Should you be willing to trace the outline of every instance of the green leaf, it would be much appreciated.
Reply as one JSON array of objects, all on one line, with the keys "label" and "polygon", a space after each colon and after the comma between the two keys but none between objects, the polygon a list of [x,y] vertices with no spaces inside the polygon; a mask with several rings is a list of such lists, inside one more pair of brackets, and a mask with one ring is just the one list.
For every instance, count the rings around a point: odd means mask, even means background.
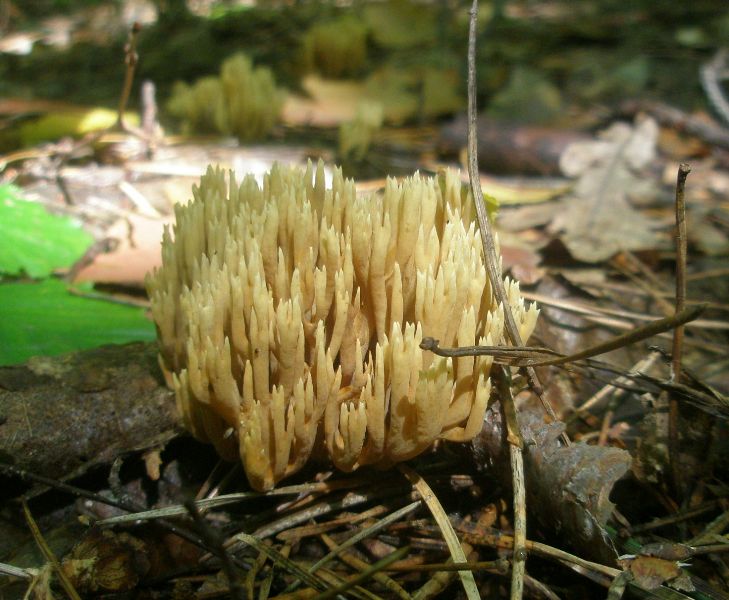
[{"label": "green leaf", "polygon": [[[35,355],[52,355],[94,347],[103,344],[153,340],[155,336],[154,324],[145,317],[144,310],[103,300],[87,298],[69,293],[65,283],[54,278],[37,283],[10,283],[0,284],[0,303],[2,315],[0,319],[0,364],[13,364],[22,362]],[[91,292],[91,286],[87,285],[82,290]]]},{"label": "green leaf", "polygon": [[[106,108],[96,107],[78,107],[69,109],[49,112],[36,119],[30,120],[20,125],[19,134],[22,147],[29,147],[45,142],[58,140],[68,136],[79,137],[92,132],[106,129],[114,125],[117,119],[117,112]],[[126,122],[133,125],[139,125],[139,117],[135,114],[128,111],[125,115]]]},{"label": "green leaf", "polygon": [[25,274],[34,278],[46,277],[52,273],[54,269],[68,267],[80,258],[93,241],[92,236],[81,228],[76,222],[69,218],[52,215],[40,204],[23,200],[18,189],[10,185],[0,185],[0,273],[12,275]]}]

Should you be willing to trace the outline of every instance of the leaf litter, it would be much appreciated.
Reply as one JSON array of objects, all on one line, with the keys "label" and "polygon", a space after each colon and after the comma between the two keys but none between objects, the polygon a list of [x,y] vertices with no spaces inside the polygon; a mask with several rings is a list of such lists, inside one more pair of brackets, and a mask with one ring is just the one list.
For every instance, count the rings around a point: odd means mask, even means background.
[{"label": "leaf litter", "polygon": [[655,159],[658,127],[654,120],[645,117],[633,126],[623,123],[616,123],[600,134],[596,141],[577,142],[567,147],[559,163],[566,176],[576,179],[573,187],[550,226],[552,232],[557,232],[574,258],[586,262],[597,262],[607,259],[621,251],[655,248],[658,241],[654,223],[631,206],[631,199],[638,196],[655,195],[655,188],[643,171]]}]

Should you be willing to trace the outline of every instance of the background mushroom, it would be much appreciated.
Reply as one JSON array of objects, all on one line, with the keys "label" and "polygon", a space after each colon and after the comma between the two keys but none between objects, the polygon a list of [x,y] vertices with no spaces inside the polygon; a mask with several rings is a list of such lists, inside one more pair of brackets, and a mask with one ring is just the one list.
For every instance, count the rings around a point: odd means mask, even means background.
[{"label": "background mushroom", "polygon": [[[147,286],[159,334],[161,361],[189,430],[199,439],[212,442],[224,458],[240,456],[252,488],[265,491],[303,466],[316,446],[323,448],[337,467],[348,472],[366,464],[385,466],[417,456],[438,438],[466,442],[480,431],[490,392],[490,357],[442,358],[419,348],[423,336],[435,337],[444,346],[504,343],[503,309],[495,304],[484,266],[471,196],[465,193],[457,173],[449,170],[438,180],[415,175],[400,182],[389,178],[383,194],[356,196],[354,183],[335,170],[331,189],[326,188],[322,164],[304,170],[274,166],[260,187],[250,175],[239,186],[231,173],[228,185],[223,170],[209,168],[188,205],[176,207],[175,239],[166,231],[162,243],[163,265],[148,277]],[[534,305],[526,309],[516,282],[507,281],[509,299],[524,340],[531,334],[538,316]]]}]

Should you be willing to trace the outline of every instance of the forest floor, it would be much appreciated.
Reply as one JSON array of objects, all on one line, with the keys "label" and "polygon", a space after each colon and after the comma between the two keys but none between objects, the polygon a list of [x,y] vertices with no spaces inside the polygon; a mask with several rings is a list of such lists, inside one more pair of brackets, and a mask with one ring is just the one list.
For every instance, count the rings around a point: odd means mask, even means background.
[{"label": "forest floor", "polygon": [[[384,116],[355,154],[344,152],[338,127],[357,121],[361,98],[372,92],[365,78],[334,79],[307,72],[283,100],[281,116],[265,141],[242,142],[229,135],[176,133],[165,102],[147,95],[137,115],[119,119],[113,101],[89,99],[89,107],[62,93],[31,96],[16,86],[1,99],[0,163],[0,437],[3,506],[0,515],[0,589],[3,597],[71,595],[268,598],[348,597],[387,598],[470,597],[468,571],[482,598],[508,597],[514,545],[512,476],[498,401],[488,410],[483,432],[469,445],[440,443],[399,470],[338,473],[325,463],[311,465],[270,493],[251,492],[240,467],[219,460],[212,449],[179,432],[182,423],[156,364],[156,334],[145,290],[145,275],[161,264],[160,239],[175,217],[175,204],[190,201],[193,187],[211,164],[260,181],[276,162],[302,167],[322,159],[330,182],[340,161],[361,195],[382,193],[388,176],[402,178],[416,171],[437,177],[446,168],[458,168],[467,188],[465,108],[429,118],[416,114],[397,120],[383,98]],[[522,296],[542,311],[529,345],[572,355],[689,308],[704,307],[684,328],[681,341],[670,324],[650,339],[620,343],[599,358],[536,369],[556,420],[549,419],[526,379],[514,369],[514,394],[524,446],[527,522],[525,596],[536,598],[619,598],[622,593],[661,598],[729,598],[729,451],[726,440],[729,406],[729,130],[707,109],[674,106],[664,98],[639,94],[597,109],[560,108],[562,116],[534,123],[502,118],[491,94],[478,123],[482,191],[498,205],[495,221],[505,274],[520,282]],[[137,92],[141,77],[131,69],[118,34],[132,21],[155,22],[146,3],[128,2],[106,22],[101,9],[62,16],[5,36],[0,52],[16,52],[50,37],[106,35],[102,42],[116,51],[115,73],[100,87]],[[30,59],[5,56],[4,71],[33,72]],[[446,521],[460,540],[460,555],[446,542]],[[686,299],[677,307],[677,275],[685,281]],[[85,118],[101,118],[101,128],[79,129]],[[709,54],[715,68],[726,70],[722,53]],[[685,218],[685,233],[677,237],[677,215]],[[676,238],[688,249],[683,263]],[[682,165],[690,167],[683,189]]]}]

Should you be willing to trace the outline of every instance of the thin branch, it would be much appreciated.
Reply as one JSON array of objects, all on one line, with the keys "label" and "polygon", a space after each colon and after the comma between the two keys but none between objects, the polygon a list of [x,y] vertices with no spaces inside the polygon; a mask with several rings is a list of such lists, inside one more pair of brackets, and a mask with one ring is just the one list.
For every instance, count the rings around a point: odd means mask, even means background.
[{"label": "thin branch", "polygon": [[[377,522],[372,526],[366,528],[355,534],[340,544],[326,555],[317,561],[306,570],[310,573],[314,573],[341,553],[358,543],[362,540],[373,535],[378,531],[388,526],[392,523],[412,512],[421,506],[421,500],[417,500],[393,512]],[[285,592],[292,592],[297,588],[301,580],[297,579],[286,588]]]},{"label": "thin branch", "polygon": [[[476,38],[478,7],[478,0],[473,0],[470,15],[468,47],[468,168],[471,187],[477,214],[486,267],[494,295],[503,308],[507,333],[514,347],[522,347],[523,343],[508,300],[499,268],[500,262],[497,256],[494,236],[488,216],[480,183],[478,163],[477,138],[476,75]],[[502,373],[500,379],[503,394],[502,401],[508,408],[510,417],[507,422],[514,489],[515,537],[511,584],[511,600],[521,600],[523,593],[526,552],[524,548],[526,537],[526,516],[522,446],[520,431],[510,389],[510,380],[506,367],[501,367]],[[543,395],[543,389],[533,368],[527,366],[526,371],[530,386],[553,421],[557,420],[554,411]],[[569,445],[569,439],[565,433],[561,435],[565,443]],[[466,581],[460,571],[465,586]]]},{"label": "thin branch", "polygon": [[[486,546],[505,549],[510,549],[514,547],[514,541],[513,537],[496,529],[481,526],[476,523],[461,520],[456,526],[464,541],[475,546]],[[618,575],[621,571],[612,567],[589,561],[552,546],[538,542],[526,540],[524,547],[528,552],[558,561],[565,561],[573,565],[613,578]]]},{"label": "thin branch", "polygon": [[483,570],[500,574],[506,574],[509,570],[509,563],[504,559],[499,559],[492,561],[483,561],[459,563],[453,562],[422,564],[392,565],[382,570],[389,572],[402,572],[406,573],[417,572],[425,572],[440,571],[447,572],[463,570],[478,571]]},{"label": "thin branch", "polygon": [[127,43],[124,48],[125,52],[125,66],[126,64],[125,76],[118,106],[117,125],[121,130],[125,130],[124,115],[131,92],[135,72],[138,61],[138,55],[136,50],[138,35],[141,30],[141,25],[136,21],[132,26],[130,30]]},{"label": "thin branch", "polygon": [[[691,170],[689,164],[683,163],[679,166],[677,177],[675,206],[676,224],[676,290],[675,309],[676,315],[684,310],[686,294],[686,270],[687,238],[685,216],[685,185],[687,177]],[[679,464],[679,400],[673,395],[669,395],[669,420],[668,424],[669,434],[669,461],[674,488],[677,492],[681,490],[681,476]],[[681,363],[683,343],[684,328],[679,325],[674,330],[672,350],[671,375],[671,382],[680,383],[681,377]]]},{"label": "thin branch", "polygon": [[726,48],[721,48],[709,62],[703,65],[700,70],[700,80],[703,88],[708,100],[716,112],[726,124],[729,124],[729,104],[724,95],[720,82],[721,76],[721,72],[726,69],[728,56]]},{"label": "thin branch", "polygon": [[[521,294],[523,298],[534,301],[544,306],[549,306],[561,310],[581,315],[587,319],[594,317],[594,321],[602,325],[619,329],[633,329],[636,322],[643,322],[655,320],[655,316],[649,314],[605,307],[590,306],[582,302],[564,299],[554,298],[522,290]],[[708,319],[698,319],[691,322],[692,329],[703,329],[723,331],[729,330],[729,324],[726,320]],[[687,304],[722,308],[726,310],[729,306],[724,307],[715,303],[708,303],[690,299]],[[626,290],[622,289],[620,293],[630,293]],[[723,354],[725,348],[721,346]],[[608,318],[612,316],[617,319]]]},{"label": "thin branch", "polygon": [[[374,575],[374,579],[383,586],[396,597],[402,600],[412,600],[412,596],[398,583],[384,572],[379,572]],[[340,560],[358,571],[362,571],[370,566],[370,564],[354,555],[350,550],[339,555]],[[331,551],[337,548],[337,544],[330,536],[325,533],[321,533],[320,538]],[[412,565],[404,565],[402,569],[407,572]],[[395,565],[391,565],[387,570],[398,570]]]},{"label": "thin branch", "polygon": [[558,365],[585,359],[612,351],[641,341],[668,330],[679,327],[692,320],[696,319],[706,309],[705,305],[700,305],[683,310],[675,315],[654,321],[627,333],[616,337],[566,357],[556,358],[541,361],[531,366]]},{"label": "thin branch", "polygon": [[316,596],[320,600],[328,600],[346,592],[352,588],[364,582],[373,577],[377,573],[384,570],[388,566],[407,555],[410,550],[409,545],[392,552],[369,567],[356,576],[350,579],[344,584],[334,589],[328,590]]},{"label": "thin branch", "polygon": [[[404,463],[397,466],[399,469],[419,494],[431,512],[438,526],[449,549],[453,562],[466,563],[467,559],[461,543],[454,530],[447,514],[437,497],[424,478]],[[473,574],[469,571],[458,571],[467,598],[471,600],[480,598]]]},{"label": "thin branch", "polygon": [[191,498],[185,501],[184,505],[192,519],[199,534],[209,547],[214,554],[219,558],[224,573],[228,581],[228,586],[232,600],[246,600],[246,594],[238,576],[237,570],[229,554],[223,545],[223,541],[216,531],[211,528],[198,510],[196,504]]},{"label": "thin branch", "polygon": [[440,356],[449,357],[478,356],[485,355],[494,357],[494,362],[498,364],[533,367],[540,366],[554,366],[567,364],[590,358],[642,341],[660,333],[677,328],[697,318],[705,310],[706,304],[683,309],[678,313],[646,324],[633,330],[570,355],[564,355],[548,348],[526,347],[513,348],[500,346],[467,346],[455,348],[442,348],[438,346],[438,340],[431,338],[423,338],[420,347]]},{"label": "thin branch", "polygon": [[[24,470],[17,467],[0,462],[0,471],[54,489],[76,496],[85,498],[105,505],[112,506],[131,513],[139,512],[141,508],[137,505],[124,500],[105,497],[90,491]],[[158,523],[171,532],[199,547],[208,550],[204,542],[190,532],[161,518]]]},{"label": "thin branch", "polygon": [[36,523],[30,511],[25,499],[22,499],[22,506],[25,518],[34,539],[39,549],[45,558],[50,564],[68,597],[72,600],[82,600],[53,552],[48,545]]},{"label": "thin branch", "polygon": [[511,586],[511,600],[519,600],[523,594],[527,554],[526,550],[527,530],[525,482],[523,459],[523,441],[517,420],[517,414],[511,390],[510,374],[506,368],[502,368],[496,379],[507,433],[507,440],[509,447],[512,478],[514,522],[514,539],[512,557]]},{"label": "thin branch", "polygon": [[[486,267],[494,294],[497,300],[503,307],[506,329],[509,339],[514,346],[522,346],[523,343],[509,303],[499,269],[499,261],[497,256],[495,240],[487,212],[480,183],[478,164],[477,137],[476,74],[476,37],[478,6],[478,0],[473,0],[470,16],[468,54],[468,164],[469,178],[477,214]],[[527,366],[526,371],[530,387],[539,398],[545,410],[552,420],[556,421],[557,417],[551,405],[545,400],[541,384],[533,368]],[[562,433],[562,439],[567,446],[570,440]]]},{"label": "thin branch", "polygon": [[33,576],[28,570],[4,563],[0,563],[0,574],[11,577],[27,580],[32,580]]},{"label": "thin branch", "polygon": [[729,525],[729,510],[725,510],[722,514],[712,520],[700,533],[689,540],[687,544],[691,546],[696,546],[708,543],[718,535],[720,535]]},{"label": "thin branch", "polygon": [[634,115],[638,113],[645,113],[656,119],[660,125],[670,128],[697,138],[706,143],[720,148],[729,149],[729,130],[716,120],[692,115],[674,107],[660,102],[630,100],[621,104],[620,112],[629,115]]},{"label": "thin branch", "polygon": [[[573,418],[586,416],[592,408],[599,403],[605,398],[614,392],[622,395],[629,391],[631,382],[631,377],[619,376],[614,383],[607,384],[585,402],[575,409]],[[655,351],[650,351],[648,355],[632,367],[629,371],[630,374],[646,372],[650,370],[657,359],[661,356],[659,352]]]},{"label": "thin branch", "polygon": [[117,499],[103,496],[87,490],[75,486],[24,470],[15,466],[0,462],[0,471],[9,475],[15,476],[27,481],[31,482],[64,492],[77,497],[86,498],[95,502],[111,506],[130,512],[135,512],[138,507]]},{"label": "thin branch", "polygon": [[527,346],[516,347],[510,346],[462,346],[451,348],[443,348],[439,346],[439,340],[429,337],[424,337],[420,344],[420,348],[434,353],[438,356],[456,358],[470,356],[492,356],[495,364],[514,366],[522,366],[531,361],[547,360],[552,357],[560,358],[565,355],[548,348]]},{"label": "thin branch", "polygon": [[[272,560],[275,566],[279,567],[301,578],[311,587],[321,591],[330,589],[330,585],[323,579],[315,574],[310,574],[297,563],[291,560],[281,552],[256,536],[242,532],[235,535],[235,540],[266,554],[268,558]],[[204,562],[205,557],[202,557],[200,562]]]},{"label": "thin branch", "polygon": [[706,513],[715,511],[720,505],[720,501],[717,499],[705,502],[701,505],[689,510],[683,510],[665,517],[657,518],[645,523],[630,526],[629,531],[630,535],[646,532],[655,529],[689,520]]}]

